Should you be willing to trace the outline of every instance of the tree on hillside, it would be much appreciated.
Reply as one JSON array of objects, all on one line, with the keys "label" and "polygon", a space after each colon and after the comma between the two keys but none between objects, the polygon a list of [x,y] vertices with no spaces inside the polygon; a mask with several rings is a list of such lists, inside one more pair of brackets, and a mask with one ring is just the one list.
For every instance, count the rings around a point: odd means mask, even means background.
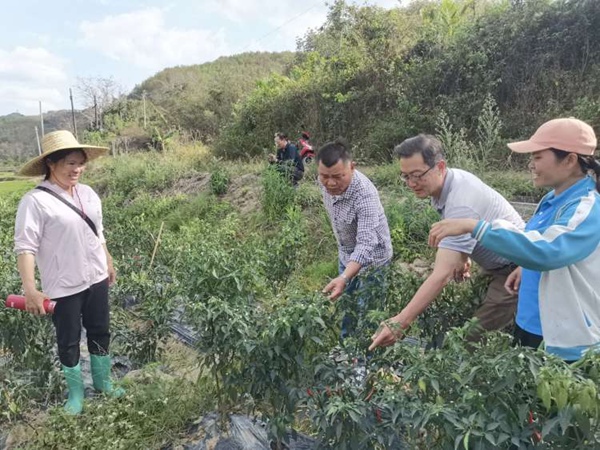
[{"label": "tree on hillside", "polygon": [[148,108],[150,116],[160,111],[162,118],[157,116],[157,126],[164,129],[165,125],[163,118],[167,119],[169,129],[176,128],[206,142],[210,142],[217,137],[221,130],[231,118],[235,104],[246,97],[256,86],[257,82],[274,74],[286,73],[293,60],[293,53],[289,52],[275,53],[253,52],[227,57],[222,57],[212,62],[196,65],[165,69],[142,83],[133,90],[128,99],[140,100],[144,94],[151,105]]},{"label": "tree on hillside", "polygon": [[78,102],[82,105],[84,109],[91,111],[93,115],[89,118],[89,113],[84,113],[89,120],[93,128],[97,130],[102,128],[103,120],[103,115],[113,103],[124,95],[124,88],[111,77],[78,77],[75,89],[78,96]]},{"label": "tree on hillside", "polygon": [[477,140],[478,118],[490,96],[496,101],[505,139],[527,136],[541,122],[560,115],[574,115],[600,127],[600,2],[596,0],[529,0],[525,1],[491,0],[417,0],[404,7],[387,10],[370,6],[360,7],[338,0],[331,6],[326,22],[321,28],[309,31],[299,42],[295,65],[287,76],[274,76],[263,82],[237,107],[234,118],[221,133],[216,148],[221,155],[232,157],[262,154],[269,147],[273,128],[293,134],[300,124],[306,124],[318,143],[344,135],[353,145],[357,156],[364,159],[386,160],[395,144],[418,132],[435,132],[436,119],[443,111],[457,130],[464,130],[470,140]]}]

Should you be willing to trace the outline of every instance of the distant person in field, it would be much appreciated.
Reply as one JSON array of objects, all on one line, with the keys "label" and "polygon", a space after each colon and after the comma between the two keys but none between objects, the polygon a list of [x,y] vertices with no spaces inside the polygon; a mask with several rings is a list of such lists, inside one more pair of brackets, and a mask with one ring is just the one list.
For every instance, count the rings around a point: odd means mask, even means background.
[{"label": "distant person in field", "polygon": [[600,164],[594,157],[597,141],[594,131],[588,124],[573,118],[560,118],[543,123],[529,140],[507,144],[513,152],[531,154],[530,168],[535,185],[552,189],[540,202],[524,231],[509,222],[499,220],[477,219],[448,219],[435,224],[430,231],[430,244],[437,245],[448,237],[467,233],[482,246],[516,262],[521,266],[509,276],[506,285],[508,290],[519,295],[515,336],[522,345],[536,347],[545,340],[546,350],[568,361],[576,361],[589,351],[600,351]]},{"label": "distant person in field", "polygon": [[[103,232],[101,199],[89,186],[78,183],[87,162],[106,153],[108,148],[81,145],[69,131],[62,130],[46,134],[42,140],[42,155],[32,159],[21,168],[20,175],[45,177],[37,187],[25,194],[18,207],[15,228],[15,249],[28,312],[44,315],[43,301],[47,298],[57,301],[52,318],[56,333],[59,359],[69,392],[65,408],[68,414],[79,414],[83,409],[84,390],[80,362],[81,323],[86,329],[94,389],[112,396],[120,396],[125,392],[113,386],[110,379],[111,361],[108,354],[110,338],[108,288],[115,282],[116,274]],[[41,278],[41,291],[37,286],[35,275],[36,264]]]},{"label": "distant person in field", "polygon": [[[374,335],[370,349],[391,344],[403,336],[402,331],[410,326],[413,322],[437,297],[450,281],[462,281],[470,276],[471,258],[492,278],[485,297],[475,314],[480,326],[468,338],[473,341],[480,339],[482,330],[503,330],[513,323],[517,302],[517,294],[506,292],[504,285],[509,275],[516,267],[509,259],[483,247],[476,239],[467,234],[449,237],[439,242],[433,270],[408,304],[400,313],[381,324],[379,332]],[[497,192],[471,173],[458,169],[447,168],[441,142],[433,136],[422,134],[406,140],[394,149],[400,164],[401,178],[419,199],[430,198],[433,206],[443,218],[467,217],[489,221],[504,220],[517,229],[523,229],[524,223],[516,210]]]},{"label": "distant person in field", "polygon": [[269,154],[269,162],[272,164],[276,164],[278,171],[284,175],[295,186],[297,186],[298,182],[304,177],[304,165],[298,149],[292,142],[290,142],[286,134],[282,133],[276,133],[274,139],[275,144],[277,148],[277,154]]},{"label": "distant person in field", "polygon": [[[378,274],[368,269],[377,269],[389,263],[392,257],[392,246],[388,224],[377,190],[370,180],[355,168],[355,164],[345,142],[336,141],[325,144],[317,153],[318,173],[318,182],[322,192],[324,205],[329,216],[338,245],[339,275],[326,285],[323,290],[330,300],[337,300],[344,292],[348,293],[357,292],[359,314],[367,304],[369,284],[377,282]],[[346,338],[353,330],[353,320],[348,313],[342,321],[341,337]],[[366,273],[366,277],[357,277]]]}]

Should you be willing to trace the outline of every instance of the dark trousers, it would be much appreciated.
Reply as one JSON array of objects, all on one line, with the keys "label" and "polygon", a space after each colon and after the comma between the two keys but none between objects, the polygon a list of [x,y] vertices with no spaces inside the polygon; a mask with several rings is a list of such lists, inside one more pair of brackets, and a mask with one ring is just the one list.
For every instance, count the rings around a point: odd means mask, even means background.
[{"label": "dark trousers", "polygon": [[542,336],[528,332],[524,330],[515,324],[514,337],[515,338],[514,343],[521,346],[528,347],[536,349],[540,346],[543,340]]},{"label": "dark trousers", "polygon": [[79,346],[81,337],[81,326],[85,327],[87,335],[87,343],[90,354],[99,355],[108,355],[110,337],[109,326],[108,279],[102,281],[79,293],[64,297],[55,299],[56,304],[52,318],[56,331],[59,357],[61,364],[68,367],[73,367],[78,364],[80,356]]},{"label": "dark trousers", "polygon": [[490,270],[483,270],[482,273],[490,277],[490,281],[483,302],[475,312],[474,315],[479,321],[478,325],[467,337],[468,342],[480,342],[485,331],[501,330],[505,330],[513,325],[519,296],[510,294],[504,289],[504,285],[508,277],[516,267],[513,263],[501,268]]},{"label": "dark trousers", "polygon": [[293,166],[283,164],[277,166],[277,170],[292,183],[293,186],[297,186],[298,182],[304,177],[304,171],[300,170]]},{"label": "dark trousers", "polygon": [[[383,310],[385,301],[384,294],[387,288],[385,281],[385,277],[382,269],[388,265],[389,261],[379,267],[369,270],[368,274],[361,276],[355,276],[345,288],[344,295],[356,295],[356,306],[350,311],[345,312],[342,319],[341,327],[340,342],[355,333],[358,321],[363,318],[369,309]],[[340,260],[338,266],[340,275],[344,272],[345,267]],[[378,323],[372,323],[372,329],[366,331],[373,332],[377,329]]]}]

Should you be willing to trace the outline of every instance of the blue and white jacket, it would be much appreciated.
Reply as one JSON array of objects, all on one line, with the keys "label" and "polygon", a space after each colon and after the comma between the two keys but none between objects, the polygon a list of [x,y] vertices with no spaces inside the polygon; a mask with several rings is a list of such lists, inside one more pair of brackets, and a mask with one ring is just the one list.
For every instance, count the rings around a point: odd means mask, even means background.
[{"label": "blue and white jacket", "polygon": [[[586,177],[557,196],[552,191],[543,198],[537,208],[536,214],[548,213],[548,208],[555,208],[547,223],[537,225],[535,230],[519,230],[510,222],[498,220],[491,223],[480,221],[472,234],[482,245],[526,269],[540,272],[538,291],[541,328],[547,351],[570,361],[580,359],[588,349],[600,350],[600,194],[596,191],[594,179]],[[519,296],[519,308],[535,307],[538,299]]]}]

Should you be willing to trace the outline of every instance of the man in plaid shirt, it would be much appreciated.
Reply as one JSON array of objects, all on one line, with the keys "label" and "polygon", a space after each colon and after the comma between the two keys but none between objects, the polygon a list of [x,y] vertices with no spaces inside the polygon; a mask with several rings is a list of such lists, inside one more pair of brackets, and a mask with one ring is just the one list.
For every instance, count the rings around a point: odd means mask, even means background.
[{"label": "man in plaid shirt", "polygon": [[[323,290],[330,300],[337,300],[344,292],[351,293],[364,287],[356,276],[362,274],[370,268],[377,268],[385,265],[392,259],[392,247],[388,223],[376,188],[368,178],[357,170],[345,143],[338,141],[325,144],[319,151],[317,155],[319,184],[322,192],[324,204],[330,219],[338,245],[339,267],[339,276],[328,283]],[[342,339],[350,333],[351,319],[345,315],[342,325]],[[366,299],[359,294],[359,308],[365,307]],[[373,275],[367,277],[366,284]]]}]

